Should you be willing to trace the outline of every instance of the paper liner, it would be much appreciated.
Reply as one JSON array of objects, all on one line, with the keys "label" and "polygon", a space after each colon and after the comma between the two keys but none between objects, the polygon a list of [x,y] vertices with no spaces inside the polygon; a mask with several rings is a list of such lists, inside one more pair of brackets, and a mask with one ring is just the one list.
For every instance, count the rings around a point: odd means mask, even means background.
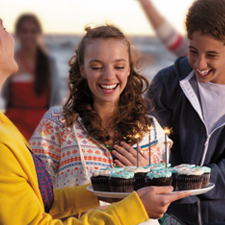
[{"label": "paper liner", "polygon": [[110,176],[109,180],[110,188],[112,192],[133,192],[134,190],[134,186],[136,178],[127,179],[117,178],[111,178]]},{"label": "paper liner", "polygon": [[99,191],[103,191],[110,192],[109,177],[105,176],[99,176],[93,177],[92,175],[91,179],[92,185],[94,190]]},{"label": "paper liner", "polygon": [[176,175],[176,190],[186,190],[201,189],[202,187],[203,176],[201,174],[200,176],[192,175],[186,176],[188,175]]}]

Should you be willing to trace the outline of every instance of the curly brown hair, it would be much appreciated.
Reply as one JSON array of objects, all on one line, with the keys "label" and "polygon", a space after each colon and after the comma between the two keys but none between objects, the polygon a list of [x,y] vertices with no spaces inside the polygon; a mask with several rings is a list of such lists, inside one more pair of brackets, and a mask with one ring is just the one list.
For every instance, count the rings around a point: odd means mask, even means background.
[{"label": "curly brown hair", "polygon": [[218,40],[225,42],[225,0],[196,0],[189,9],[189,10],[186,17],[186,28],[189,40],[190,39],[192,39],[192,34],[196,31],[200,32],[200,34],[210,34],[212,35]]},{"label": "curly brown hair", "polygon": [[70,68],[69,73],[69,86],[70,94],[68,99],[63,108],[63,113],[66,120],[66,127],[70,127],[73,125],[76,118],[76,112],[81,117],[84,125],[90,135],[105,143],[108,139],[108,132],[102,125],[100,117],[93,108],[93,97],[88,85],[87,80],[81,76],[80,66],[84,64],[85,50],[89,42],[100,38],[105,39],[113,38],[123,41],[127,47],[129,56],[130,70],[126,87],[121,93],[117,109],[115,113],[115,125],[118,129],[118,133],[117,142],[124,141],[131,144],[137,143],[136,142],[135,134],[139,134],[141,138],[146,133],[151,122],[146,115],[147,111],[146,103],[142,96],[142,95],[147,89],[149,85],[148,80],[137,72],[137,65],[139,60],[132,50],[129,41],[119,29],[111,25],[107,25],[94,28],[87,27],[85,28],[86,34],[82,39],[78,47],[75,51],[75,55],[70,59],[69,64]]}]

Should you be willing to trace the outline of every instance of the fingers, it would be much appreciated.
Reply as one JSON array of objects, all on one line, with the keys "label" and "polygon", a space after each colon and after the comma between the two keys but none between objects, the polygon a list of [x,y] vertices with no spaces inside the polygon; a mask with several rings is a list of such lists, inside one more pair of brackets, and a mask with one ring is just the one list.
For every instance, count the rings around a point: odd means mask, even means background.
[{"label": "fingers", "polygon": [[[134,161],[131,159],[131,157],[133,158],[133,156],[130,156],[130,154],[129,153],[125,154],[125,157],[118,152],[117,152],[118,150],[117,151],[114,150],[112,152],[113,155],[118,159],[117,162],[118,162],[118,160],[121,162],[124,166],[132,166],[133,165],[132,162]],[[129,154],[129,156],[127,154]],[[124,150],[124,151],[126,151]],[[132,162],[131,161],[132,161]]]},{"label": "fingers", "polygon": [[114,164],[115,162],[118,167],[122,167],[127,166],[123,164],[118,160],[114,160]]},{"label": "fingers", "polygon": [[149,156],[143,151],[139,150],[139,154],[144,158],[147,160],[149,160]]},{"label": "fingers", "polygon": [[167,198],[167,199],[170,203],[177,200],[187,197],[191,195],[191,192],[189,191],[183,191],[181,192],[177,192],[165,195]]},{"label": "fingers", "polygon": [[[131,146],[124,142],[121,142],[121,146],[125,148],[127,151],[127,152],[131,153],[134,157],[137,157],[137,151]],[[139,148],[139,152],[141,150],[140,146]]]}]

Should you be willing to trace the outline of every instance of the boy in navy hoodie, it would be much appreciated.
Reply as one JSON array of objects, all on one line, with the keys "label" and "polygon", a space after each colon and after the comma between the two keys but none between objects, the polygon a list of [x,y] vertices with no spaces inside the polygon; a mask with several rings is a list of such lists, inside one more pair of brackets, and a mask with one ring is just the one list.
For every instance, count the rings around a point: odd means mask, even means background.
[{"label": "boy in navy hoodie", "polygon": [[147,93],[146,98],[149,109],[155,108],[151,112],[158,120],[161,125],[172,128],[173,132],[170,137],[174,142],[171,152],[171,162],[173,166],[183,163],[195,164],[201,166],[205,165],[211,168],[211,175],[210,182],[215,183],[215,188],[204,194],[196,196],[192,196],[178,202],[172,203],[168,210],[168,214],[161,220],[161,224],[188,224],[192,225],[201,224],[213,225],[218,224],[225,224],[225,0],[196,0],[190,8],[186,18],[186,27],[189,40],[189,50],[188,57],[178,58],[173,65],[160,71],[154,78]]}]

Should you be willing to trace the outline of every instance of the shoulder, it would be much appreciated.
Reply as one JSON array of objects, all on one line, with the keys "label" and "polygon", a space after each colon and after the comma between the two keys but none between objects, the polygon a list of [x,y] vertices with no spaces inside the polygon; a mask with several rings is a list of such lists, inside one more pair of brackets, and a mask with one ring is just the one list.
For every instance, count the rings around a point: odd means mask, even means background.
[{"label": "shoulder", "polygon": [[62,106],[53,106],[55,107],[51,107],[45,114],[43,118],[44,119],[50,120],[56,123],[58,123],[64,125],[66,121],[65,120],[65,119],[63,115],[63,110]]},{"label": "shoulder", "polygon": [[23,138],[22,134],[16,129],[15,128],[10,126],[10,125],[2,123],[0,123],[0,143],[3,144],[7,144],[11,142],[15,142],[15,140],[18,140],[23,142],[24,141]]},{"label": "shoulder", "polygon": [[192,69],[188,61],[188,58],[186,57],[179,57],[174,63],[174,64],[165,68],[164,68],[157,73],[153,80],[153,84],[156,82],[162,82],[168,84],[168,85],[173,82],[178,82],[188,76]]}]

